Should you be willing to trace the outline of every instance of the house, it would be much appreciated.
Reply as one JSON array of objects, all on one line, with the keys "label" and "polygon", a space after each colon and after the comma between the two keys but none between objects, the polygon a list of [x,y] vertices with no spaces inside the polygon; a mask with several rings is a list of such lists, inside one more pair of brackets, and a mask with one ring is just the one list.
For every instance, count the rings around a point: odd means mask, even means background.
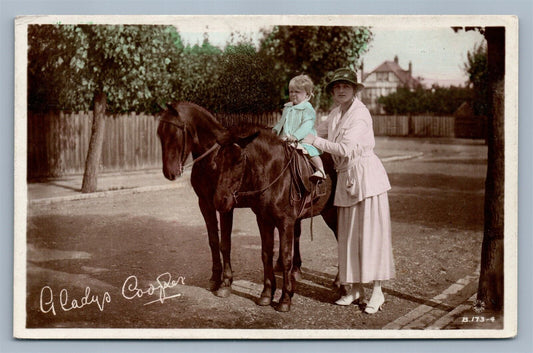
[{"label": "house", "polygon": [[375,69],[369,73],[365,73],[363,63],[361,65],[361,82],[365,85],[365,89],[361,93],[361,100],[373,114],[384,114],[385,112],[381,106],[377,102],[379,97],[388,95],[395,92],[400,87],[405,87],[413,89],[422,84],[412,76],[412,63],[409,62],[408,70],[403,70],[399,65],[398,56],[394,56],[394,61],[385,61]]}]

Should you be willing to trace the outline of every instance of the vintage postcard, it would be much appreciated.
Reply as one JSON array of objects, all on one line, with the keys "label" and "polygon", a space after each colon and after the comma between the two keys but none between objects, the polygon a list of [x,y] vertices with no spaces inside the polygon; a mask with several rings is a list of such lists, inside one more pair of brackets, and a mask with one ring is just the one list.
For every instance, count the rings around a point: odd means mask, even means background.
[{"label": "vintage postcard", "polygon": [[253,339],[474,338],[507,338],[517,335],[518,18],[511,16],[201,16],[22,16],[15,19],[15,179],[14,336],[18,338]]}]

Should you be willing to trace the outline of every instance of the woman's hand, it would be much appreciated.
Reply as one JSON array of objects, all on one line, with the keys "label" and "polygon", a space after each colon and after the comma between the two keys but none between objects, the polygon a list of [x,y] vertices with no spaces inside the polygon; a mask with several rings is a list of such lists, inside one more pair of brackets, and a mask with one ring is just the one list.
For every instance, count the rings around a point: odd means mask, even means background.
[{"label": "woman's hand", "polygon": [[312,145],[315,140],[316,136],[312,134],[307,134],[309,135],[305,136],[301,142]]}]

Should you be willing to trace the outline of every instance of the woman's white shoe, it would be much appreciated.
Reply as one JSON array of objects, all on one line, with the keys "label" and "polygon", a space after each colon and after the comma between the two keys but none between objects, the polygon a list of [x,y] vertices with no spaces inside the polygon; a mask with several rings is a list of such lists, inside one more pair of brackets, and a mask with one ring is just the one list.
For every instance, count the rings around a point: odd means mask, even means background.
[{"label": "woman's white shoe", "polygon": [[365,309],[365,313],[370,314],[375,314],[377,311],[382,310],[382,307],[385,301],[385,299],[383,293],[379,294],[373,295],[372,296]]},{"label": "woman's white shoe", "polygon": [[360,302],[363,300],[364,296],[360,292],[353,288],[347,293],[347,294],[343,296],[334,303],[342,306],[346,306],[351,304],[354,302]]}]

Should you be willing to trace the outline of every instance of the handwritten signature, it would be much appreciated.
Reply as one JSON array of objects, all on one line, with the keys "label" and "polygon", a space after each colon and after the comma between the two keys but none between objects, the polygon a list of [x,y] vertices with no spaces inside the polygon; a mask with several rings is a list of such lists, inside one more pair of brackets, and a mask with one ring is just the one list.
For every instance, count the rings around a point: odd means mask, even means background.
[{"label": "handwritten signature", "polygon": [[[103,312],[105,304],[111,302],[111,295],[106,291],[101,298],[97,295],[91,294],[91,290],[90,287],[86,287],[84,296],[78,299],[73,299],[69,301],[69,295],[67,289],[62,289],[59,294],[60,309],[66,312],[75,309],[81,309],[92,304],[96,304],[99,310]],[[40,310],[44,313],[52,312],[55,317],[56,313],[53,289],[49,286],[45,286],[41,289],[40,298]]]},{"label": "handwritten signature", "polygon": [[[55,316],[57,313],[56,306],[59,299],[59,307],[62,311],[67,312],[76,309],[81,309],[90,305],[96,305],[100,311],[104,311],[105,305],[111,302],[111,295],[106,291],[102,296],[93,294],[90,287],[86,287],[84,295],[80,298],[74,299],[69,298],[69,294],[68,289],[62,288],[57,298],[49,285],[42,287],[40,294],[40,310],[44,313],[51,313]],[[182,275],[174,279],[169,272],[158,275],[155,284],[150,284],[144,288],[139,288],[138,278],[134,275],[130,276],[124,281],[122,288],[122,295],[125,299],[130,300],[157,295],[157,299],[151,301],[144,304],[147,305],[158,302],[163,303],[168,299],[180,297],[182,293],[168,294],[167,290],[175,287],[179,285],[185,285],[185,279]]]},{"label": "handwritten signature", "polygon": [[177,286],[178,285],[184,285],[185,278],[182,276],[177,277],[177,279],[173,279],[170,273],[168,272],[159,275],[156,279],[156,284],[151,284],[146,288],[141,289],[139,286],[137,277],[133,275],[127,278],[122,287],[122,294],[125,299],[130,300],[137,298],[141,298],[144,296],[151,296],[158,293],[158,298],[152,301],[145,303],[144,305],[152,304],[157,302],[164,303],[165,300],[181,296],[181,293],[171,295],[167,295],[166,290]]}]

